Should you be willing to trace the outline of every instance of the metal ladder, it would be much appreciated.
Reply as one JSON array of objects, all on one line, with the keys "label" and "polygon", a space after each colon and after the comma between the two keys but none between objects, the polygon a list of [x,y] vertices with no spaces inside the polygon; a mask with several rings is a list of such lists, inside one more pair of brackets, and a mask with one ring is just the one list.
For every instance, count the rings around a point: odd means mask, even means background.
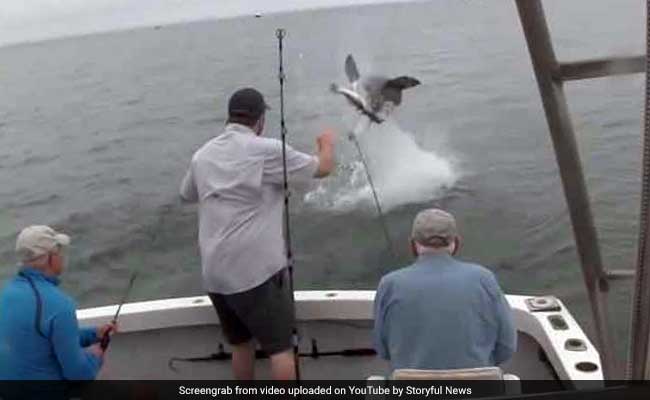
[{"label": "metal ladder", "polygon": [[[566,81],[597,78],[615,75],[646,72],[646,55],[597,59],[569,62],[560,62],[556,58],[541,0],[515,0],[539,89],[559,169],[564,193],[568,207],[576,246],[596,328],[596,343],[601,355],[605,379],[622,379],[622,368],[615,355],[608,322],[607,299],[610,280],[624,278],[635,278],[636,270],[607,270],[603,265],[598,238],[575,135],[563,86]],[[647,342],[645,347],[633,337],[630,353],[630,361],[635,367],[627,374],[635,379],[643,379],[645,372],[638,368],[646,364]],[[650,318],[650,309],[636,309],[639,336],[648,340],[648,322]],[[646,322],[640,322],[644,312]]]}]

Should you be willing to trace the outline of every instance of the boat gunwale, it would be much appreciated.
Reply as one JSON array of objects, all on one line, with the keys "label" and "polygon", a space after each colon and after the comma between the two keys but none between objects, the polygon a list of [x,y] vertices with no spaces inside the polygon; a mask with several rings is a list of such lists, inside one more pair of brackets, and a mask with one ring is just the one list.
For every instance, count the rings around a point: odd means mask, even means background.
[{"label": "boat gunwale", "polygon": [[[525,301],[537,296],[513,295],[505,295],[512,310],[517,330],[531,336],[543,350],[560,380],[576,381],[603,381],[603,375],[600,356],[597,350],[563,303],[558,299],[560,311],[531,311]],[[219,321],[208,296],[194,296],[127,303],[123,305],[120,316],[120,331],[124,333],[192,326],[219,325]],[[372,321],[375,290],[300,290],[295,292],[297,320],[302,322],[330,320],[335,321],[339,320]],[[77,317],[81,326],[90,326],[102,324],[111,319],[117,309],[117,304],[77,310]],[[566,341],[579,338],[587,348],[581,351],[573,351],[565,348]],[[561,330],[553,328],[548,316],[560,315],[567,324],[567,329]],[[582,362],[593,363],[598,368],[590,373],[581,371],[575,366]],[[593,383],[589,383],[588,388],[594,388]]]}]

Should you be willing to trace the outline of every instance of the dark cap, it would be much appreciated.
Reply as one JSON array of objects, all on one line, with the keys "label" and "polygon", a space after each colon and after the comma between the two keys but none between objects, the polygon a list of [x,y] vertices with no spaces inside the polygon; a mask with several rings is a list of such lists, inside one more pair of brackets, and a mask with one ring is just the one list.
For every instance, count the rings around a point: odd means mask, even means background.
[{"label": "dark cap", "polygon": [[228,112],[230,117],[239,117],[256,119],[260,118],[265,111],[270,108],[265,102],[263,95],[255,89],[251,88],[244,88],[236,91],[230,98],[228,106]]}]

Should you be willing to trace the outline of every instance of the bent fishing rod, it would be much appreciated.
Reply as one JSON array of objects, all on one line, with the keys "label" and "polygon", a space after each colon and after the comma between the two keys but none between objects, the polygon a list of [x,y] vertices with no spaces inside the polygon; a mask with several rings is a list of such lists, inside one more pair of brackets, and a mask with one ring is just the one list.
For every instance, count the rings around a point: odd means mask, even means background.
[{"label": "bent fishing rod", "polygon": [[[283,58],[283,41],[286,35],[286,31],[282,28],[276,29],[276,36],[278,40],[279,71],[278,76],[280,87],[280,115],[281,131],[282,151],[283,173],[284,206],[285,240],[287,264],[289,272],[289,286],[291,293],[292,304],[295,316],[295,300],[293,270],[293,257],[290,226],[289,198],[290,194],[288,181],[288,177],[286,153],[286,138],[287,132],[284,111],[284,86],[285,78]],[[296,380],[300,382],[299,347],[299,338],[297,328],[294,321],[292,329],[292,340],[294,360],[294,367]]]},{"label": "bent fishing rod", "polygon": [[[133,285],[138,273],[135,270],[131,275],[127,288],[119,304],[115,314],[111,322],[114,325],[116,325],[120,314],[121,309],[132,289]],[[105,352],[108,347],[111,341],[110,334],[111,329],[108,329],[104,334],[101,339],[100,344],[101,349]]]}]

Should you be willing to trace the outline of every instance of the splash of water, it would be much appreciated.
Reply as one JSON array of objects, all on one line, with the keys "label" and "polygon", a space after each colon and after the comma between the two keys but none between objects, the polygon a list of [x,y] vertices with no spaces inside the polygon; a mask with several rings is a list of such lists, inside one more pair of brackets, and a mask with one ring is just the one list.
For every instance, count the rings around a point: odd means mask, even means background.
[{"label": "splash of water", "polygon": [[[459,177],[450,157],[445,158],[434,152],[424,150],[416,143],[412,135],[402,129],[390,120],[380,125],[374,125],[358,137],[375,184],[381,204],[385,211],[407,204],[426,202],[441,196],[445,190],[454,184]],[[312,191],[306,194],[305,202],[310,205],[335,211],[348,211],[359,208],[368,210],[373,209],[371,190],[368,184],[362,164],[355,155],[355,161],[343,162],[335,176],[324,180]],[[346,145],[341,141],[340,146]]]}]

